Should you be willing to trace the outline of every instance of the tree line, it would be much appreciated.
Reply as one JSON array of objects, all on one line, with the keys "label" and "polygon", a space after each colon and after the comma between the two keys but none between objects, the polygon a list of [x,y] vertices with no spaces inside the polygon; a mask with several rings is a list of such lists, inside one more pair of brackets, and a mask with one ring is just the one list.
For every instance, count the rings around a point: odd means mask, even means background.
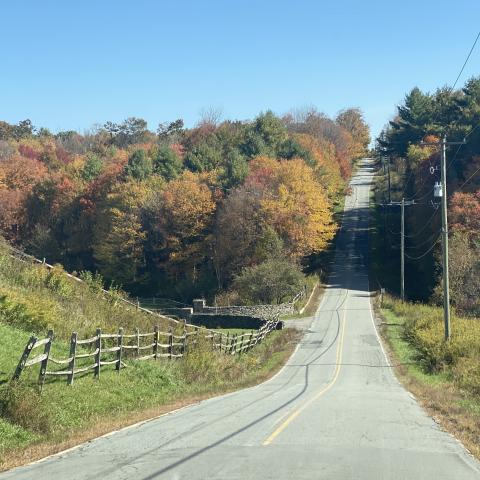
[{"label": "tree line", "polygon": [[[447,87],[439,88],[434,93],[423,92],[417,88],[412,89],[406,96],[395,117],[385,128],[377,140],[377,152],[391,161],[394,200],[400,200],[402,196],[416,201],[417,205],[408,208],[406,220],[408,233],[407,242],[410,259],[408,265],[415,290],[410,293],[415,298],[441,301],[441,270],[440,245],[427,252],[438,237],[441,226],[440,212],[435,204],[439,201],[433,197],[433,184],[440,181],[440,153],[437,147],[421,144],[438,142],[443,135],[447,135],[447,140],[460,142],[465,139],[466,144],[447,147],[447,174],[448,208],[450,231],[450,281],[452,301],[456,307],[465,313],[480,315],[480,78],[471,78],[462,88],[455,90]],[[395,233],[390,231],[387,235],[391,244],[399,243]],[[398,224],[390,224],[390,230],[398,230]]]},{"label": "tree line", "polygon": [[155,132],[149,130],[145,119],[129,118],[120,123],[108,122],[85,133],[66,131],[53,134],[46,128],[36,129],[28,119],[15,125],[0,121],[0,235],[34,255],[62,264],[67,270],[99,272],[107,283],[121,286],[131,293],[142,296],[153,295],[188,300],[197,295],[223,294],[232,300],[280,302],[303,283],[302,262],[327,248],[337,230],[332,211],[342,196],[355,159],[365,155],[369,142],[369,130],[359,109],[343,110],[334,120],[315,110],[295,111],[280,118],[269,111],[250,121],[221,121],[207,115],[193,128],[185,128],[182,119],[160,124]]}]

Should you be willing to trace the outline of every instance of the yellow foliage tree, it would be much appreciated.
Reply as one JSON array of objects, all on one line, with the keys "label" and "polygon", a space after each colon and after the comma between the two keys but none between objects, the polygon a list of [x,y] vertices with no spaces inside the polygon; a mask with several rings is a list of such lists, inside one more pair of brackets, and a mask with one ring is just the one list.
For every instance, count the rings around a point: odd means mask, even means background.
[{"label": "yellow foliage tree", "polygon": [[304,148],[310,151],[315,161],[316,165],[314,168],[315,174],[319,182],[326,191],[330,199],[336,198],[344,192],[345,182],[342,176],[340,167],[335,155],[335,146],[327,140],[320,140],[308,134],[297,134],[294,139]]},{"label": "yellow foliage tree", "polygon": [[250,163],[250,174],[247,181],[254,185],[263,185],[263,197],[261,201],[261,208],[265,211],[268,223],[272,225],[284,241],[288,253],[295,257],[309,254],[320,251],[325,248],[334,235],[336,229],[332,216],[331,205],[324,189],[317,179],[314,171],[301,159],[279,161],[264,157],[258,157]]},{"label": "yellow foliage tree", "polygon": [[143,244],[146,238],[146,233],[142,230],[141,213],[141,208],[153,193],[146,183],[131,181],[126,184],[118,184],[107,196],[102,205],[98,214],[94,232],[93,252],[102,274],[108,279],[115,279],[123,284],[127,284],[140,280],[144,263]]}]

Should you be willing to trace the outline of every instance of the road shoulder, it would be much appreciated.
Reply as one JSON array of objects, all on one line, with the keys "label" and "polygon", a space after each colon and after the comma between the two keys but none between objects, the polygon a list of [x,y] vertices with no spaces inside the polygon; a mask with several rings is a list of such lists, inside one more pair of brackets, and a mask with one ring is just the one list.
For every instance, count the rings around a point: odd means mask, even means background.
[{"label": "road shoulder", "polygon": [[379,333],[387,355],[392,366],[396,377],[406,390],[410,392],[433,420],[445,431],[449,433],[457,439],[473,457],[480,460],[480,403],[479,399],[468,393],[458,389],[447,375],[426,373],[419,363],[417,353],[412,345],[407,342],[403,335],[403,319],[389,310],[381,308],[377,299],[372,299],[372,306],[374,314],[375,324]]}]

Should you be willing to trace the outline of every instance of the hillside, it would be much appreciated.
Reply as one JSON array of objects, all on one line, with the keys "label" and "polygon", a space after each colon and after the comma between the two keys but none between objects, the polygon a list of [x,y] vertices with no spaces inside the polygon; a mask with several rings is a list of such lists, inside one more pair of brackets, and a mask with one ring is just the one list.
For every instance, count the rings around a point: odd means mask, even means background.
[{"label": "hillside", "polygon": [[136,421],[156,415],[195,400],[255,383],[275,372],[290,354],[295,334],[290,331],[273,332],[262,343],[243,355],[231,356],[211,351],[211,345],[199,337],[197,345],[184,358],[176,360],[163,359],[139,362],[127,358],[119,374],[114,368],[103,367],[101,379],[95,379],[91,372],[76,376],[74,386],[67,386],[64,379],[48,379],[40,396],[36,384],[39,368],[26,369],[19,382],[9,382],[28,339],[32,333],[44,338],[47,328],[54,328],[55,338],[52,347],[55,356],[67,356],[70,333],[75,329],[83,338],[95,332],[96,327],[101,326],[106,332],[116,332],[121,325],[130,333],[137,327],[142,331],[151,331],[154,323],[165,329],[169,320],[152,316],[125,305],[119,299],[122,294],[117,290],[104,293],[100,279],[85,275],[83,284],[66,276],[59,267],[50,272],[45,267],[13,258],[6,243],[0,246],[0,464],[5,467],[39,457]]},{"label": "hillside", "polygon": [[51,263],[60,263],[69,271],[100,272],[107,285],[118,285],[135,296],[166,297],[186,303],[199,296],[235,299],[244,303],[266,301],[242,286],[241,277],[247,278],[258,269],[276,271],[279,266],[292,280],[294,289],[302,280],[302,269],[329,247],[338,226],[333,212],[343,197],[355,160],[365,154],[369,141],[369,130],[360,111],[354,108],[341,111],[334,120],[314,109],[278,116],[269,111],[247,121],[203,119],[194,128],[186,128],[181,120],[160,124],[156,131],[150,131],[142,118],[129,118],[119,123],[107,122],[89,133],[63,131],[53,134],[43,128],[34,127],[28,120],[13,124],[0,121],[0,234],[19,248]]}]

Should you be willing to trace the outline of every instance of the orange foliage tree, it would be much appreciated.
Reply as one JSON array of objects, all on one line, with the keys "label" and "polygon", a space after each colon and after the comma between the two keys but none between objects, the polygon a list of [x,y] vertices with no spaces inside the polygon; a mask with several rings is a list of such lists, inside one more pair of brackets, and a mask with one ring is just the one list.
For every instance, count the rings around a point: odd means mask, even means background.
[{"label": "orange foliage tree", "polygon": [[325,248],[334,235],[336,228],[333,222],[331,206],[325,191],[315,177],[315,172],[300,159],[279,161],[266,157],[258,157],[250,163],[250,174],[246,182],[255,185],[261,184],[263,188],[263,198],[261,202],[261,208],[265,211],[268,223],[272,225],[283,240],[288,253],[295,257],[320,251]]}]

